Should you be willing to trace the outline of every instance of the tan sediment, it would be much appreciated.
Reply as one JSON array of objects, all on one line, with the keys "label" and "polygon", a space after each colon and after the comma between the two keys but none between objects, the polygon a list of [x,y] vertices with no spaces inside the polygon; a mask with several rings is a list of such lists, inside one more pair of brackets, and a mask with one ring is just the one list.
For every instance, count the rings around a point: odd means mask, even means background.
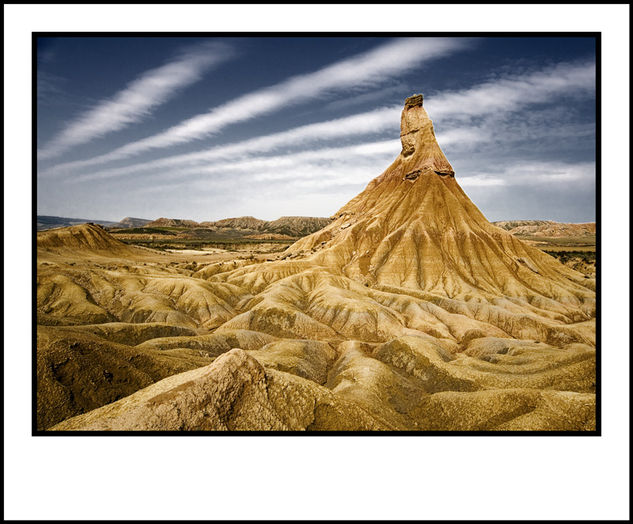
[{"label": "tan sediment", "polygon": [[[595,282],[504,230],[491,224],[459,186],[459,179],[438,144],[420,96],[406,101],[401,120],[402,152],[388,168],[340,210],[324,228],[294,243],[276,261],[244,260],[199,262],[196,267],[174,262],[143,264],[144,254],[115,244],[112,262],[75,261],[68,251],[60,258],[67,236],[43,237],[38,257],[38,319],[69,338],[89,335],[70,329],[85,324],[165,325],[183,328],[181,333],[136,334],[131,328],[91,330],[90,335],[113,345],[113,351],[137,351],[155,358],[169,356],[180,366],[204,366],[179,374],[174,365],[162,365],[167,378],[137,384],[125,397],[75,417],[52,406],[43,407],[44,420],[64,420],[52,428],[61,430],[595,430]],[[79,251],[104,249],[101,232],[94,241],[92,230],[83,245],[72,244]],[[102,364],[81,359],[75,372],[81,375]],[[48,361],[38,353],[38,365],[47,377]],[[122,343],[121,348],[108,339],[108,330]],[[251,216],[243,219],[244,226],[257,227]]]}]

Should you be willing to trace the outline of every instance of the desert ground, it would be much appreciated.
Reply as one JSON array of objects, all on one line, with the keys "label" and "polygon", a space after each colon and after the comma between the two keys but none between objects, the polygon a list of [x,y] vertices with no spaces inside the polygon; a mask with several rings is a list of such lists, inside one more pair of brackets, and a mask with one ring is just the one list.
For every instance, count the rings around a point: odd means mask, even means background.
[{"label": "desert ground", "polygon": [[37,430],[209,431],[272,430],[359,431],[590,431],[596,429],[596,334],[595,225],[539,221],[489,222],[459,186],[459,178],[435,139],[433,127],[420,95],[406,99],[401,122],[402,153],[380,174],[368,173],[368,187],[329,218],[283,217],[278,224],[248,217],[205,223],[169,219],[102,226],[87,223],[37,232]]}]

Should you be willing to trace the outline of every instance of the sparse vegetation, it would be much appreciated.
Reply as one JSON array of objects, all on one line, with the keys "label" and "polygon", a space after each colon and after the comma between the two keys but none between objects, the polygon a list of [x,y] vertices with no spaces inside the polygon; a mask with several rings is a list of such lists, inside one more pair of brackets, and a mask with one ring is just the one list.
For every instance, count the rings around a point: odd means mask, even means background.
[{"label": "sparse vegetation", "polygon": [[164,251],[168,250],[191,249],[197,249],[202,250],[215,248],[230,251],[239,251],[243,250],[242,248],[266,252],[282,251],[290,245],[289,241],[272,240],[262,241],[246,239],[230,239],[218,241],[213,241],[194,239],[167,240],[163,239],[121,239],[121,241],[129,245],[136,245]]},{"label": "sparse vegetation", "polygon": [[575,259],[583,262],[589,264],[595,263],[596,259],[596,255],[595,251],[579,251],[575,250],[571,251],[559,251],[543,250],[548,254],[560,260],[564,264],[565,264]]}]

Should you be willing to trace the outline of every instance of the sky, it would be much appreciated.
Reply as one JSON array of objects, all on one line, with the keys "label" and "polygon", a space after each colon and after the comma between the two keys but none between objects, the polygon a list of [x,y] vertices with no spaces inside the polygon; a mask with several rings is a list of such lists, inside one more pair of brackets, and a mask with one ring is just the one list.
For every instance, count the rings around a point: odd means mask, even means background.
[{"label": "sky", "polygon": [[354,37],[73,37],[37,38],[37,214],[114,221],[130,216],[151,219],[162,217],[210,220],[249,215],[269,221],[287,215],[331,216],[388,167],[400,152],[400,114],[406,97],[423,92],[424,105],[434,125],[438,142],[455,170],[459,184],[489,220],[546,219],[568,222],[595,221],[596,57],[593,37]]}]

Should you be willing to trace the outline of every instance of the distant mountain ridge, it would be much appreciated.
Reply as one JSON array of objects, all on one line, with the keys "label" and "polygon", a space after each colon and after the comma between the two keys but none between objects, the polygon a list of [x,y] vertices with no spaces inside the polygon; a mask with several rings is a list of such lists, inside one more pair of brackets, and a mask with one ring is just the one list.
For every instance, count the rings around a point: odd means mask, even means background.
[{"label": "distant mountain ridge", "polygon": [[[39,215],[37,215],[37,230],[41,231],[56,228],[66,227],[88,223],[92,223],[115,229],[127,229],[145,227],[166,227],[210,229],[214,231],[236,231],[247,234],[272,235],[297,238],[309,235],[329,225],[333,219],[328,217],[283,216],[273,221],[268,221],[249,216],[227,218],[216,221],[209,221],[197,222],[193,220],[168,218],[162,217],[155,220],[133,217],[126,217],[118,222],[101,220]],[[526,235],[544,237],[565,237],[594,236],[596,232],[596,222],[578,223],[567,223],[548,220],[509,220],[492,222],[492,224],[505,230],[515,235]]]},{"label": "distant mountain ridge", "polygon": [[249,216],[244,217],[230,218],[212,222],[205,222],[204,225],[211,228],[225,228],[251,230],[263,233],[285,235],[292,237],[304,236],[318,231],[332,222],[332,218],[326,217],[284,216],[272,221],[265,221]]},{"label": "distant mountain ridge", "polygon": [[578,223],[564,223],[547,220],[514,220],[512,221],[502,221],[492,222],[492,224],[505,230],[515,235],[527,235],[547,237],[563,237],[594,236],[596,233],[596,222]]},{"label": "distant mountain ridge", "polygon": [[147,219],[132,217],[126,217],[120,221],[115,227],[122,227],[127,228],[142,227],[151,222],[151,220]]},{"label": "distant mountain ridge", "polygon": [[119,222],[102,220],[64,217],[41,215],[37,215],[37,230],[42,231],[50,229],[66,227],[89,223],[97,224],[105,227],[114,228],[125,228],[142,227],[151,221],[146,219],[130,217],[126,217]]},{"label": "distant mountain ridge", "polygon": [[195,227],[199,226],[198,222],[192,220],[182,219],[177,219],[161,217],[155,220],[149,222],[144,225],[147,227]]},{"label": "distant mountain ridge", "polygon": [[192,220],[167,218],[160,218],[144,225],[147,227],[174,227],[207,229],[218,232],[237,232],[241,234],[274,235],[281,235],[294,238],[304,236],[318,231],[332,222],[332,218],[324,217],[284,216],[272,221],[266,221],[250,216],[242,216],[212,221],[196,222]]},{"label": "distant mountain ridge", "polygon": [[41,231],[55,228],[68,227],[88,223],[98,224],[113,229],[127,229],[149,227],[167,227],[196,229],[208,229],[219,232],[231,231],[243,234],[271,235],[298,238],[315,232],[332,223],[332,218],[326,217],[285,216],[272,221],[261,220],[251,216],[236,217],[223,219],[216,221],[204,221],[199,223],[194,220],[162,217],[154,220],[132,217],[125,217],[120,222],[90,219],[37,215],[37,230]]},{"label": "distant mountain ridge", "polygon": [[37,215],[37,230],[39,231],[57,228],[66,227],[88,223],[93,223],[109,227],[114,226],[117,222],[101,220],[76,218],[62,217],[57,216]]},{"label": "distant mountain ridge", "polygon": [[331,223],[334,219],[327,217],[313,217],[291,216],[285,216],[271,222],[268,222],[266,228],[268,232],[293,236],[302,236],[314,233]]},{"label": "distant mountain ridge", "polygon": [[209,221],[201,222],[199,226],[207,227],[241,229],[245,229],[259,231],[263,229],[267,223],[266,221],[250,216],[244,216],[242,217],[228,218],[215,221]]}]

